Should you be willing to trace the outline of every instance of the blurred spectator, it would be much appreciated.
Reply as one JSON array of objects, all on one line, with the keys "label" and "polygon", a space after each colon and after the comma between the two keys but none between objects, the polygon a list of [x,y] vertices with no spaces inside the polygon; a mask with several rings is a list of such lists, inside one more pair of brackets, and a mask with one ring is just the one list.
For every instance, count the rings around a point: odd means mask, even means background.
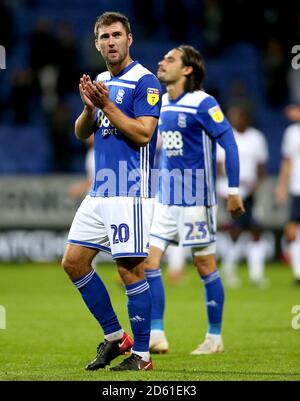
[{"label": "blurred spectator", "polygon": [[248,83],[240,79],[234,79],[231,84],[228,99],[226,103],[227,109],[230,109],[232,105],[233,106],[238,105],[242,107],[242,108],[252,115],[254,107],[254,106],[253,102],[249,96],[249,91],[248,86],[247,88]]},{"label": "blurred spectator", "polygon": [[[222,265],[225,280],[229,286],[234,286],[238,284],[236,273],[237,262],[245,256],[248,266],[249,278],[252,283],[264,287],[267,283],[264,273],[265,262],[268,254],[268,249],[261,235],[262,229],[253,216],[254,199],[255,193],[266,174],[266,165],[268,157],[268,152],[267,143],[262,133],[250,125],[250,117],[248,109],[240,105],[229,107],[228,113],[228,117],[233,128],[235,138],[238,146],[240,159],[240,194],[244,202],[246,213],[234,222],[231,218],[226,225],[231,238],[227,247],[228,251],[223,257]],[[220,177],[218,181],[218,190],[219,196],[224,200],[227,196],[227,181],[224,170],[225,154],[222,148],[218,145],[217,158],[219,165]],[[251,233],[251,237],[247,241],[247,245],[244,244],[245,235],[242,239],[241,234],[245,230]]]},{"label": "blurred spectator", "polygon": [[188,11],[185,4],[184,0],[166,0],[163,2],[164,6],[164,21],[166,21],[166,25],[169,30],[169,39],[173,41],[180,42],[185,42],[188,38],[188,21],[185,15],[187,15]]},{"label": "blurred spectator", "polygon": [[8,6],[8,2],[4,1],[5,0],[0,0],[0,45],[4,46],[6,49],[7,53],[9,53],[13,38],[13,19],[12,14]]},{"label": "blurred spectator", "polygon": [[288,57],[287,59],[282,43],[278,40],[272,37],[267,43],[263,61],[264,67],[265,78],[266,94],[268,103],[273,107],[282,106],[287,99],[288,93],[287,79]]},{"label": "blurred spectator", "polygon": [[296,105],[291,105],[287,107],[286,106],[285,113],[286,115],[289,120],[294,123],[300,123],[300,106]]},{"label": "blurred spectator", "polygon": [[222,1],[222,13],[223,11],[222,30],[221,32],[223,40],[226,45],[231,45],[238,42],[247,42],[258,43],[261,41],[261,37],[260,33],[262,29],[262,13],[263,5],[259,2],[255,4],[246,0],[232,0],[230,1]]},{"label": "blurred spectator", "polygon": [[53,112],[49,118],[50,138],[52,142],[53,151],[54,157],[54,171],[59,172],[68,172],[70,171],[72,156],[72,148],[71,143],[69,138],[69,134],[72,128],[72,124],[70,120],[70,111],[68,105],[64,103],[58,103]]},{"label": "blurred spectator", "polygon": [[204,53],[208,56],[215,56],[219,55],[222,50],[222,35],[221,31],[223,20],[223,12],[219,0],[204,0],[202,17],[203,19],[203,27],[202,29],[203,37]]},{"label": "blurred spectator", "polygon": [[58,94],[61,95],[74,91],[75,87],[77,89],[78,80],[79,74],[79,63],[78,46],[74,34],[72,30],[71,25],[66,22],[61,22],[57,29],[58,51],[56,55],[56,62],[58,66]]},{"label": "blurred spectator", "polygon": [[[290,101],[293,103],[300,104],[300,67],[299,69],[295,69],[291,67],[289,73],[288,81],[289,85],[289,89]],[[290,56],[295,57],[295,53]],[[300,44],[300,39],[298,43]]]},{"label": "blurred spectator", "polygon": [[[205,86],[209,93],[221,98],[223,103],[232,96],[228,83],[234,79],[231,66],[241,63],[241,73],[234,97],[243,100],[250,90],[252,83],[258,88],[257,95],[253,94],[253,104],[260,104],[255,111],[264,127],[270,126],[270,130],[274,147],[279,146],[280,132],[279,125],[285,123],[284,119],[279,117],[276,121],[270,117],[268,108],[260,100],[264,89],[261,85],[259,68],[264,67],[267,97],[270,104],[276,106],[284,103],[289,89],[291,101],[299,104],[300,70],[292,70],[287,85],[287,65],[291,60],[291,47],[300,43],[300,3],[290,0],[269,0],[255,4],[245,0],[204,0],[200,2],[196,0],[167,0],[163,3],[156,0],[144,3],[134,0],[125,4],[130,13],[135,15],[136,27],[143,36],[143,46],[138,46],[138,58],[146,57],[149,69],[156,69],[155,61],[147,48],[146,40],[157,41],[158,49],[163,52],[165,41],[173,40],[178,44],[188,40],[199,46],[207,53],[208,79]],[[95,18],[95,7],[87,7],[83,2],[73,2],[59,10],[57,2],[41,2],[37,0],[0,0],[0,45],[5,45],[7,52],[7,72],[0,70],[0,118],[2,122],[26,123],[30,120],[41,123],[44,115],[41,111],[41,106],[47,116],[56,109],[61,97],[74,109],[72,92],[77,91],[78,76],[84,71],[89,73],[92,78],[105,69],[91,40],[86,41],[87,36],[91,37],[93,33],[87,26],[87,21]],[[242,41],[249,41],[256,44],[262,64],[239,58],[243,51],[243,44],[235,47],[232,52],[222,52],[221,58],[213,61],[212,57],[219,56],[226,45],[232,45]],[[270,163],[273,172],[278,168],[277,158]],[[6,76],[16,69],[20,70],[10,80]],[[241,89],[243,85],[248,85],[245,91]],[[76,34],[80,40],[76,40],[73,30]],[[51,21],[52,16],[55,21],[55,26]],[[249,72],[249,78],[244,76]]]},{"label": "blurred spectator", "polygon": [[57,41],[51,31],[51,26],[50,21],[46,18],[41,17],[37,22],[30,38],[30,64],[33,69],[37,71],[48,65],[57,65],[57,55],[59,51],[59,46]]},{"label": "blurred spectator", "polygon": [[156,16],[156,9],[153,0],[144,2],[142,2],[139,0],[133,0],[134,7],[135,19],[136,20],[135,29],[139,31],[134,33],[135,35],[141,38],[147,39],[155,37],[157,21]]},{"label": "blurred spectator", "polygon": [[33,75],[32,70],[28,69],[26,70],[22,70],[16,71],[12,78],[11,99],[10,104],[14,112],[14,124],[26,124],[30,122],[31,118],[31,103],[33,92]]},{"label": "blurred spectator", "polygon": [[81,67],[85,70],[83,71],[88,71],[89,74],[92,79],[95,79],[98,74],[106,70],[106,66],[105,63],[102,58],[99,58],[99,53],[95,47],[95,45],[91,40],[90,36],[87,36],[86,39],[83,44],[85,46],[83,47],[84,59],[81,63]]},{"label": "blurred spectator", "polygon": [[57,95],[58,70],[57,59],[57,55],[60,49],[57,41],[51,31],[50,26],[50,21],[45,18],[40,18],[35,27],[30,39],[30,63],[35,75],[36,84],[42,98],[42,105],[45,111],[50,112],[54,109],[58,102]]},{"label": "blurred spectator", "polygon": [[278,203],[281,204],[286,203],[289,193],[291,197],[290,217],[285,229],[285,236],[289,244],[288,249],[291,265],[296,284],[300,286],[300,106],[291,106],[286,109],[286,115],[293,123],[285,130],[282,145],[282,159],[278,183],[276,189],[276,198]]},{"label": "blurred spectator", "polygon": [[165,257],[167,264],[167,278],[170,283],[178,283],[183,279],[184,275],[184,270],[187,260],[190,255],[189,249],[179,246],[170,245],[166,252]]},{"label": "blurred spectator", "polygon": [[94,135],[92,135],[85,141],[89,148],[87,152],[86,151],[85,165],[86,179],[73,183],[69,188],[69,193],[70,197],[75,199],[78,198],[84,198],[89,191],[94,180],[95,174],[95,170],[94,147]]}]

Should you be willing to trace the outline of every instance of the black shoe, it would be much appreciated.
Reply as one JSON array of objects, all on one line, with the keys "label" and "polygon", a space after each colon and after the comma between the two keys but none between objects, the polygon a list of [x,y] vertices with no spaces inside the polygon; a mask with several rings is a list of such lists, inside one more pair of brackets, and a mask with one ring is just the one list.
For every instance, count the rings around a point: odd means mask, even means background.
[{"label": "black shoe", "polygon": [[294,286],[300,286],[300,279],[295,279],[294,282]]},{"label": "black shoe", "polygon": [[112,371],[120,371],[131,370],[135,371],[142,370],[153,370],[153,366],[151,358],[148,363],[142,360],[141,356],[140,356],[136,354],[132,354],[129,358],[127,358],[122,362],[119,364],[109,369]]},{"label": "black shoe", "polygon": [[97,349],[97,355],[95,359],[85,367],[86,370],[95,370],[103,368],[107,365],[109,365],[112,360],[121,355],[125,354],[131,350],[133,342],[130,336],[125,332],[121,340],[113,341],[109,341],[105,340],[104,342],[100,343]]}]

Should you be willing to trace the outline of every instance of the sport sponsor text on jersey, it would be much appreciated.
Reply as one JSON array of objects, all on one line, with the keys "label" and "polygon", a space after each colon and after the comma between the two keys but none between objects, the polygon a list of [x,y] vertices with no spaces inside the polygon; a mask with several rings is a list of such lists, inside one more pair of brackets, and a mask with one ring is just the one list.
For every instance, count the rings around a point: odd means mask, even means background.
[{"label": "sport sponsor text on jersey", "polygon": [[117,133],[117,128],[116,128],[112,125],[110,121],[105,115],[102,110],[99,109],[98,113],[97,122],[97,126],[103,130],[101,132],[103,137],[109,135],[116,135]]},{"label": "sport sponsor text on jersey", "polygon": [[180,131],[174,131],[168,130],[170,131],[164,131],[161,133],[163,145],[163,147],[165,150],[167,157],[178,156],[183,156],[183,140],[182,135]]}]

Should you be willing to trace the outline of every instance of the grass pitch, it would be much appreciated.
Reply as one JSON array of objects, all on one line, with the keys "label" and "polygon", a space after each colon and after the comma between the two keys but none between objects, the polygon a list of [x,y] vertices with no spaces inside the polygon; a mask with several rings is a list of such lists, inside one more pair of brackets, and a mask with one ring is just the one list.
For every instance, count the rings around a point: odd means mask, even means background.
[{"label": "grass pitch", "polygon": [[[58,264],[28,264],[0,264],[0,304],[6,308],[7,320],[6,330],[0,330],[0,380],[95,380],[99,381],[136,380],[181,380],[186,381],[219,380],[300,380],[300,330],[294,330],[290,324],[294,316],[291,312],[293,305],[300,305],[300,287],[293,287],[291,273],[288,268],[276,264],[268,265],[267,276],[271,282],[271,286],[264,290],[253,287],[247,282],[247,271],[243,266],[239,273],[242,280],[242,287],[238,289],[225,289],[226,302],[224,314],[223,337],[226,351],[222,354],[206,356],[192,356],[188,354],[203,340],[206,330],[206,318],[203,286],[192,266],[188,266],[184,280],[176,285],[166,283],[167,304],[165,324],[171,351],[164,355],[153,355],[155,370],[147,372],[122,372],[114,373],[107,370],[92,372],[85,372],[84,367],[95,355],[96,346],[102,339],[102,333],[97,323],[85,307],[79,294]],[[109,290],[113,305],[125,330],[131,332],[127,314],[125,292],[116,279],[116,270],[113,264],[101,264],[97,269]],[[112,361],[112,365],[120,362],[121,358]]]}]

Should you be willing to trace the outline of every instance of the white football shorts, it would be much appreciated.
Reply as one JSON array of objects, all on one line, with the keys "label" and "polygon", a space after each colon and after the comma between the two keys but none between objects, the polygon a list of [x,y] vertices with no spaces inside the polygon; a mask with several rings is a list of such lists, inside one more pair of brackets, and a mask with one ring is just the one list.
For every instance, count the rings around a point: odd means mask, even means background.
[{"label": "white football shorts", "polygon": [[153,216],[154,206],[154,198],[116,197],[92,197],[88,194],[81,204],[77,211],[71,226],[68,238],[68,243],[97,249],[112,254],[112,259],[123,257],[146,257],[148,254],[150,229]]},{"label": "white football shorts", "polygon": [[164,251],[171,244],[192,248],[192,253],[196,256],[213,254],[216,253],[216,238],[217,224],[216,220],[217,210],[217,205],[211,206],[188,206],[190,207],[171,205],[163,205],[157,201],[155,202],[154,215],[151,230],[150,246],[155,246]]}]

